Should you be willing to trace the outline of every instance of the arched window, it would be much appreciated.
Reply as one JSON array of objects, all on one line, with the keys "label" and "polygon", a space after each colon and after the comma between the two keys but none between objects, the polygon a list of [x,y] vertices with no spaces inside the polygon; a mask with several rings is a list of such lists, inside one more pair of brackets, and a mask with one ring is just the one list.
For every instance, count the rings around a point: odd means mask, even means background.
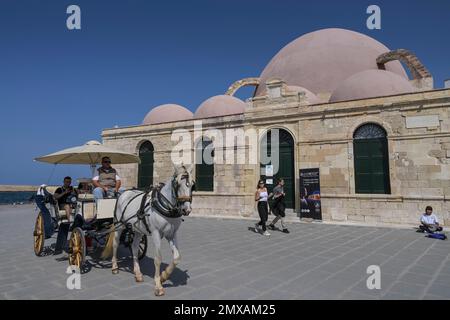
[{"label": "arched window", "polygon": [[361,126],[356,129],[353,136],[354,158],[355,182],[355,192],[369,194],[390,194],[389,164],[388,153],[388,144],[386,131],[379,125],[373,123],[369,123]]},{"label": "arched window", "polygon": [[214,162],[213,164],[214,151],[212,141],[206,138],[204,138],[196,144],[196,191],[214,191]]},{"label": "arched window", "polygon": [[154,153],[154,149],[152,144],[150,141],[146,141],[139,147],[139,155],[141,162],[138,169],[138,189],[144,189],[149,186],[153,184],[153,175]]}]

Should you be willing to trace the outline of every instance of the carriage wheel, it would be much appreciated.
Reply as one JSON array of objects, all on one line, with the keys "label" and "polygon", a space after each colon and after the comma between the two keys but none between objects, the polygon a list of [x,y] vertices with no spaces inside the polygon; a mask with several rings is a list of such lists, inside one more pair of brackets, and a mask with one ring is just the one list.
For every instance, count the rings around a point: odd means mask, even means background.
[{"label": "carriage wheel", "polygon": [[145,257],[147,249],[147,236],[145,235],[143,235],[139,244],[138,255],[138,259],[141,260]]},{"label": "carriage wheel", "polygon": [[34,237],[34,251],[36,255],[36,256],[40,256],[43,250],[44,246],[45,237],[44,222],[43,217],[41,212],[40,212],[37,217],[36,219],[34,231],[33,235]]},{"label": "carriage wheel", "polygon": [[78,227],[72,231],[71,236],[69,242],[69,265],[77,267],[80,271],[85,261],[85,256],[86,248],[84,234],[82,230]]}]

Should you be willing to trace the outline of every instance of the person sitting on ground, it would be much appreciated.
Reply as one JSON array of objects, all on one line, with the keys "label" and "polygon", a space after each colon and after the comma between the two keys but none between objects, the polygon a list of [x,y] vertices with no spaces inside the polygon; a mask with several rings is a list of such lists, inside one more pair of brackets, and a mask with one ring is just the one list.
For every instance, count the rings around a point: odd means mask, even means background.
[{"label": "person sitting on ground", "polygon": [[280,220],[283,233],[289,233],[288,229],[287,229],[284,221],[285,213],[285,204],[284,197],[285,199],[284,186],[284,180],[280,178],[277,185],[273,190],[273,196],[274,204],[273,202],[272,212],[275,216],[274,220],[269,224],[268,228],[275,231],[275,224]]},{"label": "person sitting on ground", "polygon": [[105,197],[109,197],[114,196],[123,192],[125,190],[121,186],[121,179],[117,173],[117,172],[111,165],[111,161],[109,157],[102,157],[102,166],[98,170],[98,175],[94,177],[92,181],[95,188],[93,192],[95,199],[102,199]]},{"label": "person sitting on ground", "polygon": [[71,186],[72,180],[70,176],[68,176],[64,178],[63,182],[63,186],[60,187],[55,190],[54,197],[56,201],[57,199],[59,210],[65,210],[67,220],[70,221],[70,216],[72,212],[72,207],[70,203],[68,201],[69,196],[73,194],[76,194],[76,190]]},{"label": "person sitting on ground", "polygon": [[438,231],[442,231],[443,229],[439,224],[438,220],[435,214],[433,214],[433,210],[431,206],[427,206],[425,212],[421,217],[420,219],[421,225],[420,224],[419,228],[421,231],[429,233],[433,233]]}]

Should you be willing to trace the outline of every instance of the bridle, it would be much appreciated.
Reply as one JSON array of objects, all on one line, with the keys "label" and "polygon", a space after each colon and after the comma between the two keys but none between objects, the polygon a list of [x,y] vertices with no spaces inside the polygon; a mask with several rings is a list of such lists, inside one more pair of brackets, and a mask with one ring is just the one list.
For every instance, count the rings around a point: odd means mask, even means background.
[{"label": "bridle", "polygon": [[177,204],[180,204],[186,202],[192,203],[192,187],[190,188],[188,180],[189,179],[189,175],[190,174],[186,173],[181,176],[181,181],[184,180],[186,180],[186,185],[189,189],[190,191],[188,196],[179,196],[178,193],[179,185],[177,182],[176,176],[173,177],[172,182],[172,189],[175,195],[175,197]]}]

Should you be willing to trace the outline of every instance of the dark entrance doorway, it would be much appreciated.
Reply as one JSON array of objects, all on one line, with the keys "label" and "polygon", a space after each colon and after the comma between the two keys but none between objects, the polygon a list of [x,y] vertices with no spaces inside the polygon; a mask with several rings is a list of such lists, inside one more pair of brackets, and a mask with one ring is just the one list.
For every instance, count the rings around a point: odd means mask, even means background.
[{"label": "dark entrance doorway", "polygon": [[[272,192],[274,186],[275,186],[278,178],[283,178],[285,182],[284,188],[286,195],[285,201],[286,207],[293,209],[295,206],[295,179],[294,156],[294,142],[293,138],[289,132],[283,129],[271,129],[266,134],[266,138],[261,139],[260,152],[260,159],[263,159],[263,152],[267,151],[267,156],[271,157],[271,142],[272,130],[277,130],[279,138],[279,168],[278,172],[274,173],[272,177],[265,175],[265,168],[266,164],[261,163],[261,179],[268,180],[273,179],[273,184],[266,184],[269,192]],[[265,143],[267,144],[267,149],[262,145]]]},{"label": "dark entrance doorway", "polygon": [[154,149],[152,143],[149,141],[145,141],[141,146],[139,150],[139,155],[141,162],[138,169],[138,189],[144,189],[149,186],[153,184],[153,176],[154,154]]}]

